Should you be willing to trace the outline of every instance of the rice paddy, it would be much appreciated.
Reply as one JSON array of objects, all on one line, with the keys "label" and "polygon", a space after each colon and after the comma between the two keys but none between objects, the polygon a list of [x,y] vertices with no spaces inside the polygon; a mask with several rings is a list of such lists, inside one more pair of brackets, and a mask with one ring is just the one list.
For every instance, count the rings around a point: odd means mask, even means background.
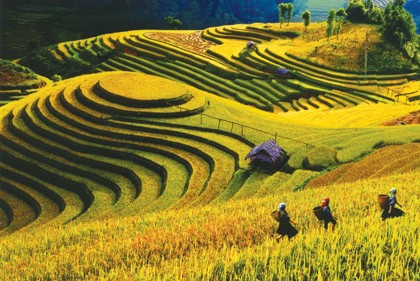
[{"label": "rice paddy", "polygon": [[[369,80],[357,71],[352,73],[321,66],[303,59],[313,45],[302,48],[293,48],[305,40],[313,40],[301,36],[302,28],[292,23],[283,31],[269,24],[236,25],[210,28],[201,32],[136,31],[108,34],[84,40],[61,43],[51,50],[59,61],[78,54],[85,49],[118,49],[120,53],[97,66],[97,73],[83,75],[50,84],[27,96],[4,104],[0,109],[0,255],[2,280],[415,280],[419,278],[418,245],[419,174],[418,149],[420,124],[383,126],[420,109],[420,104],[407,100],[418,95],[416,74],[369,74]],[[291,156],[286,165],[273,173],[253,168],[245,158],[252,148],[272,138]],[[297,222],[298,235],[290,240],[275,241],[276,222],[269,215],[282,202],[286,202],[291,219]],[[398,188],[398,201],[404,206],[405,216],[382,221],[377,195],[387,192],[392,186]],[[311,210],[327,195],[331,199],[331,209],[339,220],[335,232],[325,231]],[[291,79],[275,79],[270,71],[283,65],[294,72]],[[250,40],[260,42],[256,51],[247,53],[243,46]],[[317,38],[320,26],[310,28],[311,37]],[[406,100],[397,100],[397,93],[407,94]],[[186,47],[184,39],[196,42]]]}]

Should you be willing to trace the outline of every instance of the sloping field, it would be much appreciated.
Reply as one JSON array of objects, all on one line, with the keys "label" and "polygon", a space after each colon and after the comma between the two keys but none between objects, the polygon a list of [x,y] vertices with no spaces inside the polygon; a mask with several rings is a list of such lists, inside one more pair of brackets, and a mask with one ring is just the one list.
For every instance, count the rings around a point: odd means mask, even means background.
[{"label": "sloping field", "polygon": [[30,70],[15,63],[8,61],[0,59],[0,107],[12,101],[18,100],[39,89],[50,83],[50,81],[44,77],[41,76],[34,73]]},{"label": "sloping field", "polygon": [[[295,192],[277,192],[272,196],[256,197],[219,204],[141,215],[104,219],[87,223],[83,222],[70,224],[59,228],[49,228],[44,231],[17,234],[1,240],[0,255],[3,267],[0,271],[0,278],[6,280],[81,280],[198,280],[314,280],[387,280],[391,278],[397,280],[417,280],[419,268],[418,226],[420,201],[418,196],[419,172],[412,173],[362,180],[356,182],[329,185],[321,189],[314,189]],[[269,215],[280,202],[286,202],[291,219],[297,222],[298,235],[289,241],[283,240],[277,245],[273,236],[278,224]],[[380,221],[381,210],[377,202],[377,195],[386,192],[392,185],[398,188],[398,199],[407,215],[403,217]],[[326,232],[311,211],[325,195],[330,197],[332,211],[338,218],[338,224],[334,233]],[[269,189],[277,190],[277,183],[273,181]]]},{"label": "sloping field", "polygon": [[390,105],[378,104],[365,104],[358,107],[345,108],[333,112],[317,111],[310,111],[282,114],[283,119],[298,123],[305,125],[311,125],[332,128],[341,128],[345,127],[354,128],[360,128],[380,126],[389,122],[392,124],[397,124],[396,120],[403,119],[404,116],[409,114],[419,108],[419,106],[409,106],[402,104],[394,104]]},{"label": "sloping field", "polygon": [[[294,5],[301,13],[294,16],[292,20],[297,21],[301,21],[300,17],[303,12],[308,9],[311,13],[311,17],[312,21],[316,22],[325,21],[328,15],[328,12],[332,9],[336,10],[342,7],[346,8],[349,1],[347,0],[296,0],[292,2]],[[376,5],[381,8],[385,8],[390,1],[388,0],[373,0],[374,5]]]},{"label": "sloping field", "polygon": [[377,150],[372,154],[357,163],[344,164],[335,170],[322,175],[311,181],[304,188],[312,188],[331,185],[337,183],[349,183],[368,178],[375,178],[387,176],[420,171],[420,143],[413,143],[409,144],[392,146]]},{"label": "sloping field", "polygon": [[[372,35],[372,44],[380,40],[375,26],[363,25],[346,25],[342,32],[343,39],[331,44],[326,41],[322,23],[315,23],[305,32],[301,24],[293,23],[281,29],[277,24],[241,24],[212,27],[199,31],[177,31],[137,30],[108,34],[81,40],[60,43],[52,48],[51,52],[58,61],[73,59],[95,67],[97,72],[116,71],[140,72],[155,75],[184,83],[225,98],[271,112],[291,112],[313,110],[324,108],[336,109],[351,107],[366,103],[385,103],[402,102],[416,104],[418,93],[411,94],[404,100],[397,97],[416,73],[407,73],[388,75],[378,73],[366,75],[360,73],[360,61],[351,58],[345,50],[358,54],[363,46],[362,37],[356,36],[369,31]],[[287,68],[292,74],[292,79],[279,79],[274,74],[277,68]],[[256,42],[258,48],[254,51],[248,50],[245,45],[250,41]],[[327,68],[322,65],[336,67],[336,69]]]},{"label": "sloping field", "polygon": [[[342,113],[352,117],[329,128],[315,122],[304,123],[297,116],[295,121],[285,113],[275,115],[220,98],[181,83],[145,74],[129,72],[106,72],[99,74],[86,75],[63,81],[3,107],[1,111],[1,151],[2,211],[2,236],[20,229],[36,229],[43,225],[61,225],[74,220],[89,220],[114,214],[142,214],[165,209],[204,205],[214,202],[224,202],[233,198],[246,198],[255,194],[261,196],[272,194],[272,190],[257,182],[263,175],[248,169],[248,162],[243,159],[254,145],[273,137],[291,157],[283,172],[284,190],[298,187],[324,169],[356,160],[380,146],[418,141],[420,127],[416,125],[387,127],[349,128],[350,120],[367,119],[367,107],[354,107],[352,114]],[[394,105],[383,105],[383,109],[376,112],[377,120],[383,120],[387,116]],[[403,105],[397,113],[402,115],[413,110],[412,106]],[[336,117],[329,110],[327,114],[320,114],[327,121]]]},{"label": "sloping field", "polygon": [[[403,280],[415,280],[418,269],[416,240],[418,231],[419,144],[420,125],[381,126],[382,122],[419,110],[419,106],[389,103],[368,104],[333,111],[321,106],[320,96],[290,100],[290,107],[309,107],[319,102],[318,109],[275,114],[237,103],[234,99],[223,98],[176,81],[133,71],[111,71],[75,77],[46,87],[20,100],[8,103],[0,109],[0,259],[2,263],[0,279],[9,280],[254,280],[285,280],[336,279],[385,280],[390,277]],[[250,169],[244,158],[253,146],[273,137],[291,157],[285,168],[273,174]],[[269,214],[282,201],[287,202],[290,215],[298,224],[299,235],[290,241],[275,242],[273,235],[277,226]],[[398,198],[408,214],[397,221],[381,221],[376,196],[393,186],[399,188]],[[311,211],[324,196],[329,196],[339,223],[334,234],[326,233]],[[248,89],[270,91],[270,82],[242,77],[228,82]],[[274,84],[290,95],[296,95],[297,88],[316,90],[301,80],[293,79],[286,85]],[[191,67],[185,60],[165,63],[178,68],[173,74]],[[342,108],[348,99],[330,99],[327,103]],[[301,188],[318,181],[321,188]],[[340,166],[335,171],[323,174],[323,170]],[[188,74],[200,73],[197,67]]]},{"label": "sloping field", "polygon": [[[388,122],[419,111],[417,76],[411,72],[394,75],[356,73],[324,67],[302,58],[322,45],[320,59],[331,46],[324,41],[322,23],[310,27],[304,38],[302,25],[292,24],[282,30],[271,24],[233,25],[209,28],[202,31],[127,31],[59,44],[50,50],[57,61],[74,59],[84,64],[95,62],[97,73],[71,78],[51,85],[0,108],[0,242],[0,280],[353,280],[416,280],[418,269],[418,208],[420,124],[383,126]],[[252,147],[273,138],[291,157],[282,169],[272,174],[252,169],[245,157]],[[298,236],[277,246],[273,237],[277,226],[269,214],[281,202],[286,202],[292,219],[298,222]],[[381,221],[376,195],[387,192],[393,186],[398,188],[398,199],[407,215],[394,220]],[[336,233],[325,232],[311,211],[325,195],[331,198],[333,213],[339,217]],[[279,67],[285,67],[293,73],[291,79],[277,79],[272,73]],[[257,43],[258,49],[251,52],[244,46],[251,40]],[[365,31],[372,27],[361,25],[355,29]],[[345,31],[350,34],[353,27],[347,26]],[[352,50],[360,48],[356,41]]]},{"label": "sloping field", "polygon": [[[336,10],[342,7],[346,8],[348,0],[298,0],[293,2],[294,5],[299,8],[302,12],[308,9],[311,13],[311,17],[312,21],[316,22],[325,21],[328,15],[328,12],[332,9]],[[300,15],[296,15],[293,20],[299,21]]]}]

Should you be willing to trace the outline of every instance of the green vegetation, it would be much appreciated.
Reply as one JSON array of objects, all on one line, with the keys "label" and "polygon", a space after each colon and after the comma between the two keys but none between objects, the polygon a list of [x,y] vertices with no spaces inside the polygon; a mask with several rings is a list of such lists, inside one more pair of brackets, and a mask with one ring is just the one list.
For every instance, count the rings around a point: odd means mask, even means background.
[{"label": "green vegetation", "polygon": [[365,3],[361,0],[350,0],[347,6],[346,11],[347,15],[347,19],[353,22],[365,22],[368,20],[366,16],[367,12],[367,10],[365,6]]},{"label": "green vegetation", "polygon": [[16,82],[20,82],[26,80],[36,79],[37,75],[32,70],[28,68],[4,59],[0,59],[0,73],[1,75],[0,80],[1,84],[9,83],[8,79],[12,79],[9,81],[12,83]]},{"label": "green vegetation", "polygon": [[311,21],[311,14],[309,10],[306,10],[302,15],[301,17],[303,21],[305,27],[305,31],[307,31],[307,27],[310,25]]},{"label": "green vegetation", "polygon": [[412,14],[405,9],[404,6],[406,2],[405,0],[400,0],[390,1],[384,10],[380,9],[373,4],[372,0],[367,0],[366,2],[362,2],[362,0],[350,0],[346,9],[347,19],[353,22],[362,22],[380,24],[381,26],[381,33],[385,41],[393,45],[414,61],[415,65],[420,63],[420,44],[419,37],[416,30],[416,26]]},{"label": "green vegetation", "polygon": [[182,21],[178,19],[173,17],[174,16],[167,16],[166,15],[165,20],[167,23],[171,28],[176,30],[177,29],[181,26],[182,26]]},{"label": "green vegetation", "polygon": [[396,0],[387,5],[384,14],[384,22],[382,26],[382,33],[385,39],[390,43],[396,46],[399,50],[403,51],[411,58],[415,58],[417,63],[420,63],[420,46],[419,37],[416,31],[416,26],[414,22],[413,17],[409,12],[404,9],[405,0]]},{"label": "green vegetation", "polygon": [[19,63],[32,69],[37,73],[47,77],[52,77],[56,74],[60,75],[64,79],[77,76],[82,74],[93,73],[96,65],[100,64],[105,59],[109,59],[117,54],[117,50],[104,50],[100,53],[96,52],[91,48],[85,48],[80,50],[80,54],[77,50],[72,50],[73,54],[70,56],[66,56],[64,60],[59,60],[52,54],[52,50],[54,50],[55,46],[50,46],[37,49],[21,59]]},{"label": "green vegetation", "polygon": [[327,37],[329,43],[329,41],[331,36],[332,36],[334,29],[334,27],[336,19],[336,11],[333,9],[332,8],[329,12],[327,19],[326,37]]},{"label": "green vegetation", "polygon": [[[310,24],[311,14],[308,10],[302,18],[305,24],[290,22],[294,5],[280,4],[280,24],[241,24],[210,27],[202,31],[133,30],[66,42],[40,49],[18,63],[36,66],[55,81],[21,99],[22,92],[14,90],[0,91],[0,191],[0,280],[11,280],[202,280],[366,280],[414,280],[418,271],[418,226],[420,153],[419,144],[420,83],[414,58],[381,38],[378,25],[344,23],[345,9],[331,10],[327,22]],[[246,157],[252,149],[271,138],[287,153],[287,161],[280,167],[267,171]],[[381,221],[376,196],[393,186],[397,187],[407,215],[394,221]],[[286,202],[292,218],[298,222],[298,235],[289,241],[272,239],[277,225],[269,216],[280,202]],[[324,196],[329,196],[339,223],[334,233],[324,231],[312,211]],[[349,17],[369,19],[375,5],[369,0],[364,3],[354,0],[349,3]],[[26,68],[8,64],[6,73],[28,72]],[[364,54],[369,48],[369,72],[362,72]],[[117,12],[130,2],[110,1]],[[399,5],[391,10],[406,19]],[[193,11],[199,8],[196,0],[187,5]],[[261,152],[266,159],[273,159],[272,151]],[[244,11],[245,3],[237,3],[238,10]],[[402,32],[398,38],[408,39],[408,34]],[[150,6],[161,1],[149,1]]]}]

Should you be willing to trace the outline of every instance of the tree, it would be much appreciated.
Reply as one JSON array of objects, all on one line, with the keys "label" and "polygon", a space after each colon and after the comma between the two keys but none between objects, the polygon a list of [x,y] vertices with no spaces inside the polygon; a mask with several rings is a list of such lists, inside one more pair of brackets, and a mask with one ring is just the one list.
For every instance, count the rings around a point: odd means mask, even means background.
[{"label": "tree", "polygon": [[419,45],[419,41],[414,20],[412,16],[409,12],[404,9],[405,0],[395,0],[394,2],[390,2],[387,6],[384,13],[384,22],[381,28],[381,32],[384,37],[384,39],[394,45],[402,51],[404,51],[411,58],[416,56],[417,49]]},{"label": "tree", "polygon": [[344,21],[344,19],[347,15],[347,14],[344,9],[345,8],[340,8],[340,9],[336,11],[336,16],[338,19],[337,18],[336,31],[337,39],[338,39],[340,31],[341,31],[342,25]]},{"label": "tree", "polygon": [[353,22],[365,22],[367,18],[366,17],[367,10],[362,0],[350,0],[347,7],[345,11],[347,14],[347,19]]},{"label": "tree", "polygon": [[292,17],[294,7],[292,3],[288,3],[287,6],[287,14],[288,26]]},{"label": "tree", "polygon": [[373,9],[374,5],[373,1],[371,0],[366,0],[364,3],[365,8],[368,10],[369,10]]},{"label": "tree", "polygon": [[327,22],[326,35],[328,39],[328,43],[330,38],[333,33],[335,21],[336,15],[336,10],[332,9],[329,12],[327,19]]},{"label": "tree", "polygon": [[287,10],[288,6],[288,5],[284,3],[280,3],[278,6],[279,12],[279,16],[280,28],[281,28],[283,23],[284,23],[285,18],[285,14]]},{"label": "tree", "polygon": [[179,19],[177,19],[172,16],[167,16],[166,18],[165,16],[165,21],[172,27],[170,28],[176,29],[183,24],[182,23]]},{"label": "tree", "polygon": [[311,22],[311,14],[309,10],[306,10],[302,15],[301,17],[303,21],[305,28],[305,33],[307,30],[307,28]]},{"label": "tree", "polygon": [[367,12],[367,16],[369,23],[378,24],[382,24],[384,20],[384,10],[376,6],[373,6],[373,8],[368,10]]}]

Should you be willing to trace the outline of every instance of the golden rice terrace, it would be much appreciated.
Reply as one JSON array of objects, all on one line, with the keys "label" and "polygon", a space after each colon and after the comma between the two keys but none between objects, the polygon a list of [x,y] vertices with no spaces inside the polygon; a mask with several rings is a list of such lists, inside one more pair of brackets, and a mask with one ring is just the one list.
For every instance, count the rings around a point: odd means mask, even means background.
[{"label": "golden rice terrace", "polygon": [[[100,216],[110,212],[146,212],[177,206],[198,205],[211,202],[225,189],[236,170],[245,166],[243,159],[252,144],[239,136],[186,126],[177,126],[163,121],[194,115],[205,111],[207,106],[206,96],[199,90],[165,79],[137,73],[116,73],[112,72],[87,76],[83,78],[66,81],[31,96],[12,108],[3,107],[1,122],[1,202],[3,235],[29,225],[35,227],[43,224],[64,223],[80,217]],[[146,117],[161,121],[142,121]]]}]

